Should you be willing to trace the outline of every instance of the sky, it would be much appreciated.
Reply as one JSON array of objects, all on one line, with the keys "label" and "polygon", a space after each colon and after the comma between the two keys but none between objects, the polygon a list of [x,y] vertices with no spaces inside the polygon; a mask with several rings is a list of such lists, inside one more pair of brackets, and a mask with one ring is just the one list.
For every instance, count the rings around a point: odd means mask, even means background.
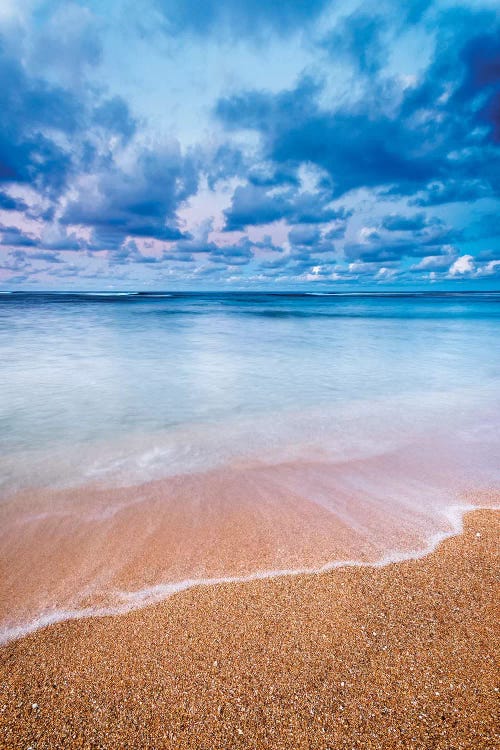
[{"label": "sky", "polygon": [[408,0],[338,0],[14,0],[0,0],[0,289],[288,290],[306,288],[340,290],[489,290],[500,288],[500,7],[497,0]]}]

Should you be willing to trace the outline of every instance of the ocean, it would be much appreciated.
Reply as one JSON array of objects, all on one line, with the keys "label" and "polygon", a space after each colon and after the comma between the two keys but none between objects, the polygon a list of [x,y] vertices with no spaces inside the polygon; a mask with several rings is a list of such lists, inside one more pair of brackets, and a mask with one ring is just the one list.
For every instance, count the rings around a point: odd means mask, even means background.
[{"label": "ocean", "polygon": [[463,512],[474,504],[488,506],[491,489],[498,488],[500,469],[500,293],[443,293],[401,294],[105,292],[0,293],[0,485],[1,637],[6,641],[52,621],[143,606],[188,586],[225,580],[317,570],[343,564],[377,564],[425,553],[447,535],[458,532]]}]

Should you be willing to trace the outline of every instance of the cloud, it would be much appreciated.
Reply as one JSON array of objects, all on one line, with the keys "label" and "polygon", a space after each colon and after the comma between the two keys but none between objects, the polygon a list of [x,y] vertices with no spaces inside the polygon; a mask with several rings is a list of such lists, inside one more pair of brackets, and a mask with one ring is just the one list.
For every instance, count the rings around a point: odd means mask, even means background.
[{"label": "cloud", "polygon": [[36,183],[40,188],[61,186],[70,168],[71,156],[68,152],[45,134],[44,130],[58,130],[70,134],[75,132],[78,120],[78,109],[76,100],[65,91],[41,81],[31,80],[17,61],[7,57],[0,46],[0,107],[2,114],[0,125],[0,180],[4,181]]},{"label": "cloud", "polygon": [[309,247],[317,246],[321,242],[322,236],[321,232],[316,226],[299,226],[294,228],[288,233],[289,241],[293,246],[304,247],[304,246]]},{"label": "cloud", "polygon": [[40,252],[30,253],[30,260],[41,260],[47,262],[51,264],[58,264],[63,263],[61,256],[57,253],[45,251],[38,251]]},{"label": "cloud", "polygon": [[323,41],[325,47],[334,61],[345,59],[353,66],[362,73],[373,74],[381,68],[385,60],[387,47],[383,42],[382,36],[386,26],[385,20],[373,12],[367,13],[358,10],[343,19]]},{"label": "cloud", "polygon": [[29,44],[26,54],[31,68],[48,75],[56,75],[69,87],[80,87],[85,84],[85,74],[102,62],[103,50],[99,24],[96,17],[91,10],[72,0],[67,0],[63,3],[45,3],[44,22],[35,24],[30,29]]},{"label": "cloud", "polygon": [[440,255],[430,255],[423,258],[417,263],[411,266],[409,270],[412,272],[421,272],[444,271],[449,269],[450,265],[450,261],[454,261],[456,255],[452,252],[445,252]]},{"label": "cloud", "polygon": [[191,33],[204,36],[209,34],[251,37],[260,37],[271,32],[280,35],[285,35],[310,24],[327,4],[327,0],[267,0],[267,2],[255,2],[255,0],[205,0],[201,3],[196,0],[156,0],[156,4],[164,19],[166,30],[173,34]]},{"label": "cloud", "polygon": [[82,250],[88,248],[88,242],[83,238],[78,236],[74,233],[67,234],[62,226],[58,225],[45,231],[38,242],[39,246],[47,250],[72,252]]},{"label": "cloud", "polygon": [[490,139],[496,144],[500,144],[500,29],[496,28],[478,35],[468,41],[462,51],[461,56],[466,69],[466,74],[462,83],[456,94],[456,99],[461,102],[476,102],[480,96],[480,105],[476,115],[479,120],[484,122],[488,127]]},{"label": "cloud", "polygon": [[104,131],[106,138],[116,135],[128,139],[135,129],[126,103],[118,97],[106,100],[94,95],[91,90],[74,92],[29,73],[20,61],[7,53],[0,37],[0,109],[2,113],[0,124],[0,182],[28,184],[41,191],[49,191],[54,198],[61,194],[71,176],[94,167],[99,158],[109,159],[109,153],[100,153],[99,135],[94,130],[97,125]]},{"label": "cloud", "polygon": [[472,255],[466,255],[461,256],[454,261],[449,268],[449,274],[452,276],[457,276],[467,274],[471,274],[475,269],[474,259]]},{"label": "cloud", "polygon": [[490,278],[500,279],[500,260],[493,260],[495,261],[490,261],[483,266],[478,269],[477,274],[480,277],[487,278],[492,277]]},{"label": "cloud", "polygon": [[290,246],[291,254],[294,259],[311,260],[317,259],[322,253],[334,253],[336,248],[332,240],[332,232],[324,231],[314,225],[305,226],[303,225],[292,228],[288,236]]},{"label": "cloud", "polygon": [[142,254],[139,249],[136,242],[132,240],[121,244],[121,245],[112,249],[109,253],[108,258],[113,264],[126,265],[133,263],[146,264],[155,264],[159,262],[159,258],[155,256]]},{"label": "cloud", "polygon": [[382,221],[382,227],[387,230],[392,231],[417,231],[422,230],[429,225],[429,220],[423,212],[412,216],[408,216],[397,214],[392,214],[385,217]]},{"label": "cloud", "polygon": [[1,244],[6,246],[23,247],[35,247],[37,243],[35,239],[26,234],[16,227],[0,226]]},{"label": "cloud", "polygon": [[0,269],[8,271],[12,273],[17,273],[20,271],[29,271],[32,267],[27,254],[24,250],[17,249],[8,253],[4,260],[0,255]]},{"label": "cloud", "polygon": [[118,96],[103,100],[93,111],[93,121],[95,125],[107,132],[113,133],[122,137],[124,141],[128,141],[135,133],[137,124],[131,114],[127,105],[123,99]]},{"label": "cloud", "polygon": [[223,264],[226,266],[238,266],[247,265],[253,259],[254,255],[253,244],[246,238],[244,238],[235,244],[216,246],[212,247],[210,253],[210,262],[215,263]]},{"label": "cloud", "polygon": [[119,245],[128,237],[154,238],[165,241],[179,239],[185,234],[179,229],[176,214],[179,205],[197,190],[198,175],[192,162],[183,156],[178,145],[174,143],[168,148],[139,151],[130,168],[126,170],[112,164],[95,175],[90,182],[83,181],[74,198],[68,202],[60,220],[64,224],[89,226],[93,229],[93,249],[106,249]]},{"label": "cloud", "polygon": [[492,187],[485,181],[478,179],[460,181],[451,179],[445,182],[433,182],[424,187],[422,191],[409,201],[410,205],[422,207],[426,207],[451,203],[462,202],[470,203],[493,195]]},{"label": "cloud", "polygon": [[464,254],[456,259],[450,266],[447,274],[449,278],[464,277],[474,279],[479,279],[483,278],[496,279],[500,278],[500,260],[489,260],[482,264],[477,258],[469,254]]},{"label": "cloud", "polygon": [[26,204],[22,199],[13,197],[6,192],[0,191],[0,210],[13,211],[24,211],[28,208]]},{"label": "cloud", "polygon": [[226,220],[226,229],[231,231],[244,229],[249,226],[271,223],[280,220],[285,220],[292,224],[313,223],[322,223],[340,220],[344,222],[348,215],[346,210],[332,207],[332,194],[328,191],[310,192],[300,191],[296,186],[276,188],[275,184],[270,186],[251,183],[237,187],[233,195],[231,206],[224,213]]},{"label": "cloud", "polygon": [[0,240],[4,278],[76,281],[126,279],[131,283],[235,284],[310,283],[409,284],[426,279],[491,283],[498,277],[500,181],[500,16],[484,2],[437,3],[426,0],[403,4],[388,0],[368,10],[360,0],[340,4],[325,0],[270,2],[215,0],[147,0],[139,12],[105,18],[91,2],[47,0],[34,13],[21,11],[0,18]]},{"label": "cloud", "polygon": [[362,227],[359,231],[356,239],[347,241],[344,246],[344,253],[347,261],[360,260],[364,262],[375,262],[379,263],[432,255],[437,256],[453,251],[453,243],[461,239],[461,233],[449,227],[440,220],[420,213],[412,216],[393,214],[382,218],[380,225],[375,227]]},{"label": "cloud", "polygon": [[217,111],[222,121],[231,128],[240,127],[255,129],[261,134],[265,157],[284,164],[313,163],[330,174],[333,184],[333,197],[339,197],[356,188],[389,185],[396,183],[425,183],[439,174],[444,156],[434,153],[422,147],[416,133],[408,132],[405,124],[382,113],[345,110],[326,112],[318,106],[319,85],[308,79],[303,81],[293,90],[274,96],[256,92],[220,101]]},{"label": "cloud", "polygon": [[[375,77],[370,81],[371,95],[360,99],[335,102],[327,108],[323,102],[324,87],[320,80],[309,77],[304,78],[293,88],[276,94],[262,91],[249,91],[221,99],[216,108],[217,116],[229,130],[247,129],[257,131],[261,139],[263,158],[281,166],[313,163],[331,176],[335,198],[357,188],[393,188],[395,194],[409,195],[435,184],[464,183],[470,187],[480,167],[485,190],[499,191],[500,152],[496,145],[496,113],[488,120],[486,105],[478,106],[479,99],[497,107],[498,84],[496,79],[499,31],[494,28],[495,16],[476,14],[473,38],[437,46],[436,56],[425,75],[415,86],[405,88]],[[443,35],[453,36],[454,16],[443,16]],[[477,50],[481,46],[484,54],[478,63]]]}]

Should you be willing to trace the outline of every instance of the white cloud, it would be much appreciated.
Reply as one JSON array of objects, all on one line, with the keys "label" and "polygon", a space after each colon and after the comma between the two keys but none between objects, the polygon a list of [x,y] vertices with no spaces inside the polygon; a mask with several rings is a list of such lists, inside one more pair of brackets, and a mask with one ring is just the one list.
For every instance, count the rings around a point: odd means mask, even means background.
[{"label": "white cloud", "polygon": [[486,276],[491,276],[496,274],[500,272],[500,260],[494,260],[490,261],[478,269],[477,275],[482,277]]},{"label": "white cloud", "polygon": [[475,268],[474,259],[472,255],[463,255],[456,259],[452,264],[449,269],[449,276],[456,276],[468,274],[474,274]]},{"label": "white cloud", "polygon": [[446,270],[450,261],[449,255],[430,255],[425,257],[417,263],[411,266],[411,271],[425,271]]},{"label": "white cloud", "polygon": [[374,278],[379,279],[390,279],[396,276],[398,272],[397,271],[396,269],[389,268],[385,267],[381,267]]}]

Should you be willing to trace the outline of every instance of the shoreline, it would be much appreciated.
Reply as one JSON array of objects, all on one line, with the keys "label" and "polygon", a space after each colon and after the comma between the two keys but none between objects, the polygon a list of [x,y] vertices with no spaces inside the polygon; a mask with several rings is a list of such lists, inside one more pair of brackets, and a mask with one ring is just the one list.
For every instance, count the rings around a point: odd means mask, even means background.
[{"label": "shoreline", "polygon": [[323,572],[193,587],[161,601],[121,615],[80,619],[51,625],[1,647],[0,746],[41,748],[74,747],[163,747],[168,748],[259,747],[357,747],[493,747],[495,679],[492,656],[497,628],[491,599],[498,558],[495,533],[500,523],[499,510],[471,510],[464,515],[464,530],[440,542],[434,550],[419,558],[379,565],[346,566]]},{"label": "shoreline", "polygon": [[413,450],[332,464],[320,460],[273,465],[248,465],[148,482],[138,487],[105,487],[90,485],[72,489],[31,489],[13,497],[1,507],[0,558],[4,573],[0,581],[0,644],[56,622],[83,617],[113,615],[148,606],[184,589],[228,582],[241,583],[290,575],[315,574],[347,566],[380,565],[427,555],[445,538],[460,532],[463,513],[473,507],[491,506],[498,499],[486,490],[468,493],[455,489],[449,468],[440,470]]},{"label": "shoreline", "polygon": [[318,567],[300,567],[292,569],[263,570],[239,576],[225,576],[203,579],[189,579],[158,584],[152,587],[129,592],[121,592],[122,596],[132,603],[116,607],[67,610],[56,610],[53,614],[42,615],[32,622],[25,625],[14,626],[5,633],[0,633],[0,648],[51,626],[71,621],[84,619],[121,616],[164,602],[174,595],[193,589],[230,584],[243,584],[289,577],[322,575],[333,571],[351,568],[379,568],[403,562],[421,560],[436,551],[443,542],[463,533],[465,519],[468,514],[480,510],[500,510],[500,505],[457,504],[448,507],[443,515],[447,517],[453,528],[448,531],[438,531],[432,534],[427,545],[420,549],[410,550],[394,550],[378,560],[337,560],[326,563]]}]

